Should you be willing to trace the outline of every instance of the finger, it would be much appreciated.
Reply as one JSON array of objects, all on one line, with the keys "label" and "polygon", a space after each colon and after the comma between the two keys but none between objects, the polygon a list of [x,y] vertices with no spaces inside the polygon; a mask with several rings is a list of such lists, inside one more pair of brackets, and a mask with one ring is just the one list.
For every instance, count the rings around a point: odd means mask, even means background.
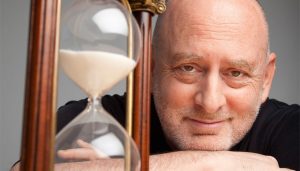
[{"label": "finger", "polygon": [[79,146],[79,147],[86,148],[93,148],[92,145],[80,139],[79,139],[76,141]]},{"label": "finger", "polygon": [[69,160],[73,159],[82,160],[93,160],[100,159],[100,158],[96,151],[93,150],[88,148],[78,148],[76,149],[60,150],[57,152],[58,156],[64,159],[69,159]]},{"label": "finger", "polygon": [[77,142],[78,145],[83,148],[87,148],[92,150],[97,153],[94,155],[97,155],[98,158],[103,158],[101,159],[106,158],[110,158],[108,155],[97,148],[96,148],[92,145],[80,139],[78,139]]}]

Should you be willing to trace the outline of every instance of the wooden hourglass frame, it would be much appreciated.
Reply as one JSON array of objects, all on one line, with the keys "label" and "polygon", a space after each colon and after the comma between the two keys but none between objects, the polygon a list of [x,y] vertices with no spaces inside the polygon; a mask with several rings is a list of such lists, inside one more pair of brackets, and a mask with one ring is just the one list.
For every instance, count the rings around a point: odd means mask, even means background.
[{"label": "wooden hourglass frame", "polygon": [[[31,0],[30,25],[29,34],[28,53],[25,92],[23,125],[20,170],[41,171],[39,170],[48,171],[53,170],[55,130],[56,120],[56,110],[57,74],[57,59],[59,31],[58,31],[61,2],[61,0]],[[127,113],[132,113],[132,117],[127,117],[128,121],[134,124],[127,124],[126,128],[129,134],[132,135],[139,149],[141,157],[141,171],[149,170],[149,133],[150,127],[149,123],[150,117],[150,88],[151,48],[151,21],[152,15],[162,13],[166,8],[164,0],[120,0],[125,6],[129,4],[140,26],[142,35],[142,54],[133,75],[128,76],[127,87],[128,96],[127,99]]]}]

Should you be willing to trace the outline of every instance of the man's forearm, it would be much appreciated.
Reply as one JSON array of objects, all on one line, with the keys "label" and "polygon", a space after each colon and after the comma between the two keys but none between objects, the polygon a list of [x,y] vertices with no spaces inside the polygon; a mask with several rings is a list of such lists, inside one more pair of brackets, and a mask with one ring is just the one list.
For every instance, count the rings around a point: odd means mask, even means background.
[{"label": "man's forearm", "polygon": [[195,170],[200,171],[208,171],[212,169],[210,169],[211,163],[208,159],[209,155],[210,152],[201,151],[178,151],[180,152],[175,152],[156,155],[154,155],[150,156],[150,171],[164,171],[168,170],[177,171],[187,170],[191,171]]},{"label": "man's forearm", "polygon": [[102,159],[98,160],[82,162],[75,162],[69,163],[55,164],[55,171],[95,171],[99,170],[112,171],[122,171],[124,167],[124,161],[123,163],[121,159]]},{"label": "man's forearm", "polygon": [[[151,155],[149,163],[150,171],[166,171],[168,170],[173,171],[177,171],[187,170],[191,171],[197,169],[197,171],[206,170],[204,171],[210,170],[208,166],[209,166],[209,162],[205,158],[208,152],[192,152],[185,151],[183,152],[175,152],[163,154],[155,155]],[[124,164],[123,160],[119,159],[101,159],[99,160],[83,162],[64,163],[55,165],[55,170],[60,171],[94,171],[98,170],[115,171],[120,171],[124,170]]]},{"label": "man's forearm", "polygon": [[177,151],[179,152],[165,153],[167,154],[154,155],[150,157],[150,171],[168,171],[166,170],[175,171],[180,171],[184,170],[195,171],[237,171],[244,170],[242,171],[264,170],[275,171],[290,170],[288,169],[283,169],[279,168],[277,160],[273,157],[263,155],[254,153],[242,152],[218,151],[211,152],[209,151]]},{"label": "man's forearm", "polygon": [[[198,151],[177,151],[179,152],[174,152],[150,156],[150,171],[180,171],[184,170],[193,171],[212,171],[219,170],[226,171],[228,170],[233,171],[237,171],[241,170],[245,171],[260,170],[268,170],[273,171],[286,170],[284,169],[280,169],[276,160],[272,157],[262,155],[253,153],[241,152],[218,151],[214,152]],[[84,162],[78,162],[58,164],[55,165],[55,170],[60,171],[95,171],[99,170],[112,171],[120,171],[124,170],[124,163],[122,159],[101,159],[97,160]]]}]

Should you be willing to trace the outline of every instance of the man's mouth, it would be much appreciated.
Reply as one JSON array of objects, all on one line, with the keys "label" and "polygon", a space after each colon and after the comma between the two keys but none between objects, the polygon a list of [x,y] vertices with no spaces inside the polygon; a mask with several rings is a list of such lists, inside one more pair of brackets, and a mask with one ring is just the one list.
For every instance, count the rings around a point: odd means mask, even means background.
[{"label": "man's mouth", "polygon": [[188,123],[193,130],[194,133],[194,131],[200,134],[215,134],[219,132],[223,126],[227,123],[228,119],[223,119],[209,120],[201,119],[187,118],[186,117],[187,125]]}]

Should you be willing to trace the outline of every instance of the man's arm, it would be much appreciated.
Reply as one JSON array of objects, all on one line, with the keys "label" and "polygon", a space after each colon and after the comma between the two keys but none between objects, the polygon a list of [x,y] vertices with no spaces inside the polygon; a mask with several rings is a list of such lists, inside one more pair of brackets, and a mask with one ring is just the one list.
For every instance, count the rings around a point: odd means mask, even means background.
[{"label": "man's arm", "polygon": [[[150,156],[150,171],[181,171],[185,170],[192,171],[242,171],[264,171],[266,170],[271,171],[282,171],[290,169],[279,168],[278,164],[275,158],[254,153],[221,151],[215,152],[193,151],[182,151],[176,152],[155,155]],[[64,164],[59,164],[55,166],[55,170],[68,171],[93,171],[97,170],[118,171],[122,170],[123,166],[122,160],[110,159],[101,159],[95,161]]]},{"label": "man's arm", "polygon": [[[203,171],[212,170],[248,170],[262,170],[260,169],[268,170],[272,170],[280,168],[277,161],[274,157],[261,155],[260,154],[244,152],[214,151],[216,152],[206,151],[179,151],[177,152],[167,153],[158,155],[154,155],[150,156],[150,170],[161,171],[170,170],[174,171],[187,170],[205,170]],[[94,167],[95,169],[100,167],[106,170],[122,170],[123,163],[121,159],[109,159],[106,154],[98,150],[97,151],[88,143],[78,139],[77,145],[78,144],[80,148],[75,149],[63,150],[64,156],[58,152],[58,156],[64,159],[74,161],[79,160],[94,161],[98,159],[98,161],[89,163],[92,171]],[[86,163],[75,163],[75,165],[71,164],[63,164],[59,167],[70,168],[71,167],[86,169]],[[58,170],[63,170],[62,168]]]},{"label": "man's arm", "polygon": [[[255,170],[262,171],[268,170],[269,171],[283,171],[288,169],[279,168],[278,164],[275,158],[254,153],[242,152],[218,151],[214,152],[196,151],[181,151],[156,155],[150,156],[150,171],[180,171],[184,170],[195,171],[213,171],[217,170],[230,171],[241,171],[239,170],[247,171],[251,171]],[[80,162],[57,164],[55,166],[55,170],[64,171],[95,171],[100,169],[110,171],[118,171],[123,169],[123,163],[121,159],[100,159],[95,161]],[[19,166],[17,164],[11,171],[17,171]]]},{"label": "man's arm", "polygon": [[193,171],[228,171],[237,171],[244,170],[242,171],[262,170],[275,171],[288,170],[290,169],[280,169],[277,162],[275,158],[254,153],[242,152],[218,151],[214,152],[198,151],[182,151],[178,152],[175,152],[158,155],[154,155],[150,157],[150,171],[163,171],[167,170],[178,171],[186,170]]}]

